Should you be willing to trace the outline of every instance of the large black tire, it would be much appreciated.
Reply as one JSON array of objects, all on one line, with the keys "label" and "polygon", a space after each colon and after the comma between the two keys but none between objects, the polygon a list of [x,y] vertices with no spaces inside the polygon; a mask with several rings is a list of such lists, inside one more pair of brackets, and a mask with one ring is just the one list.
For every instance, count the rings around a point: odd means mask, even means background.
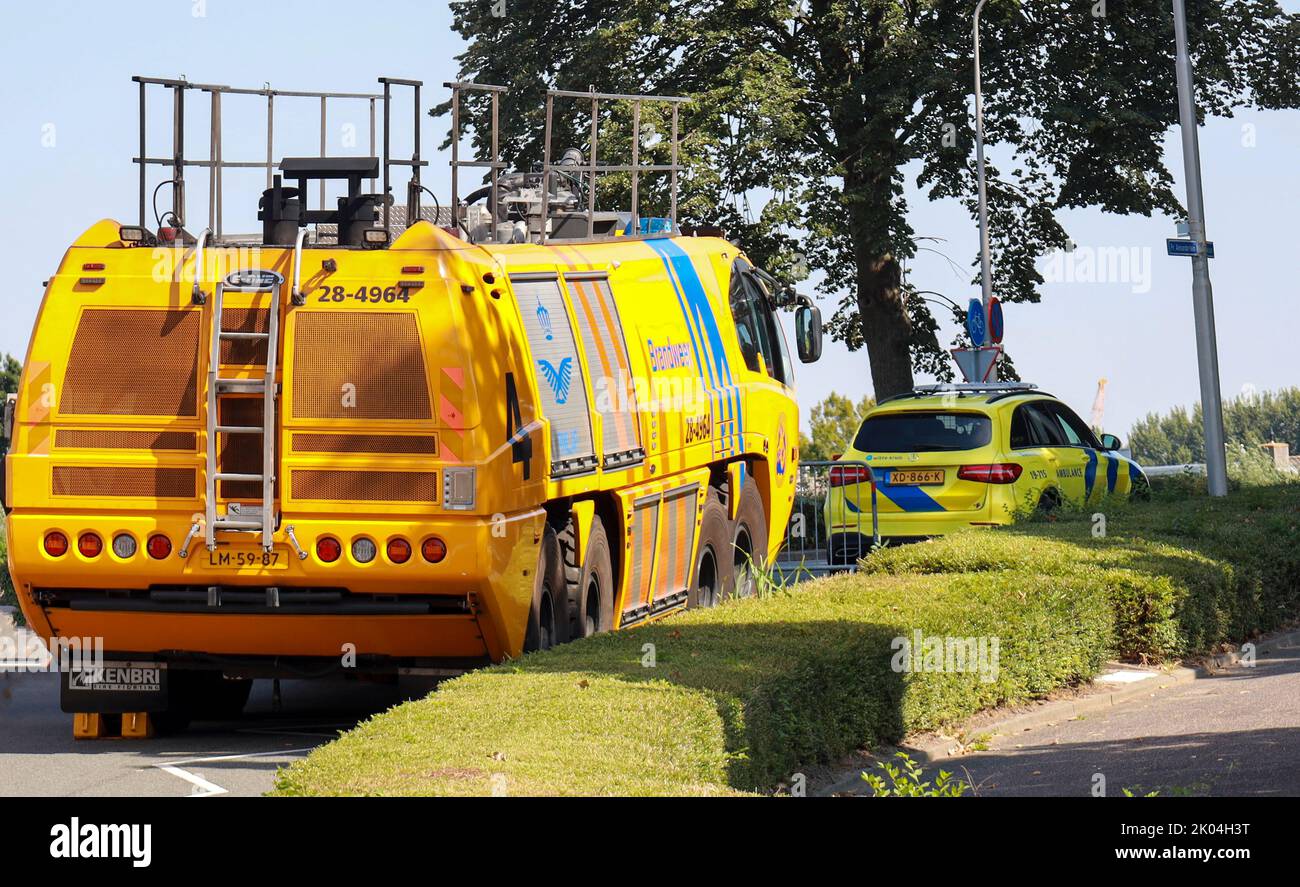
[{"label": "large black tire", "polygon": [[762,501],[755,484],[751,481],[743,485],[740,496],[735,520],[731,529],[731,540],[733,575],[731,593],[738,597],[752,596],[756,592],[758,573],[766,569],[768,534],[767,520]]},{"label": "large black tire", "polygon": [[688,608],[711,607],[720,602],[726,589],[730,587],[733,575],[733,562],[730,545],[732,536],[730,522],[720,496],[715,489],[710,488],[703,512],[690,588],[688,595]]},{"label": "large black tire", "polygon": [[611,630],[614,624],[614,583],[611,548],[601,517],[595,516],[587,537],[585,555],[579,560],[576,549],[576,528],[572,519],[558,537],[564,560],[564,568],[567,590],[567,611],[569,615],[569,638],[575,640]]},{"label": "large black tire", "polygon": [[535,575],[534,589],[524,647],[524,653],[549,649],[568,640],[570,622],[567,610],[567,585],[564,574],[562,555],[555,531],[549,525],[543,532]]}]

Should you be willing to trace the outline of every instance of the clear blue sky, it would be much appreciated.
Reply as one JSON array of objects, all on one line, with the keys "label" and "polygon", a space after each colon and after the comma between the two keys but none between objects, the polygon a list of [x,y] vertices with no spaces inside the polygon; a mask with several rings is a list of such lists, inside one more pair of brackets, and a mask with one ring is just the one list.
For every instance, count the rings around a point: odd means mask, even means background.
[{"label": "clear blue sky", "polygon": [[[0,36],[0,105],[5,108],[0,204],[10,216],[0,250],[8,281],[0,291],[0,349],[23,357],[42,286],[71,240],[100,217],[132,220],[136,212],[136,90],[130,75],[179,76],[227,85],[366,92],[381,74],[425,80],[427,107],[442,98],[441,82],[454,77],[459,40],[449,29],[449,7],[433,1],[327,5],[313,0],[156,0],[131,6],[96,1],[6,5]],[[1198,399],[1188,260],[1164,256],[1164,238],[1174,235],[1173,219],[1109,216],[1093,211],[1069,214],[1066,225],[1079,248],[1045,291],[1042,304],[1007,307],[1007,344],[1024,376],[1071,403],[1086,416],[1100,377],[1109,379],[1105,427],[1125,436],[1135,418]],[[1215,120],[1201,131],[1208,231],[1218,250],[1212,264],[1224,395],[1300,384],[1300,302],[1295,271],[1295,206],[1300,205],[1300,112],[1244,113],[1232,120]],[[945,293],[963,303],[978,291],[968,283],[978,242],[976,229],[961,206],[928,202],[913,190],[910,195],[916,232],[946,239],[940,247],[961,267],[956,272],[940,257],[924,253],[910,268],[916,286]],[[831,344],[820,364],[800,370],[800,399],[807,407],[833,390],[856,397],[871,390],[864,356]],[[265,108],[259,99],[229,99],[224,107],[227,159],[260,159]],[[286,99],[277,105],[277,157],[318,152],[318,105]],[[255,230],[255,204],[263,173],[227,173],[227,230]],[[367,153],[368,117],[363,104],[331,111],[328,134],[331,153]],[[1137,257],[1137,272],[1120,281],[1087,282],[1087,259],[1119,249]],[[439,196],[449,193],[445,159],[435,150],[447,123],[424,118],[423,136],[430,167],[425,180]],[[207,178],[193,170],[190,183],[190,228],[201,228],[206,215]],[[207,156],[206,106],[191,107],[188,152],[195,157]],[[169,133],[165,115],[155,117],[150,154],[167,154]],[[409,150],[409,105],[402,104],[395,153]],[[1176,131],[1166,142],[1183,197]]]}]

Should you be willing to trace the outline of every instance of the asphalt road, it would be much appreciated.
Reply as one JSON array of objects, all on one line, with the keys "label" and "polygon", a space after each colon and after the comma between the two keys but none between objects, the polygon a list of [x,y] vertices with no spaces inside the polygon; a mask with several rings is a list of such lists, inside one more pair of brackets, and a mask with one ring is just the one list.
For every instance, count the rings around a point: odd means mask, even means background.
[{"label": "asphalt road", "polygon": [[941,760],[937,765],[961,774],[964,767],[981,796],[1092,795],[1097,773],[1104,776],[1107,796],[1121,795],[1126,787],[1138,795],[1157,790],[1160,796],[1300,796],[1300,646],[1283,647],[1277,642],[1263,642],[1254,667],[1233,666],[1217,674],[1152,692],[1088,716],[1007,735],[994,734],[987,751]]},{"label": "asphalt road", "polygon": [[350,682],[282,681],[280,711],[272,710],[271,681],[256,681],[244,719],[227,723],[201,722],[176,735],[148,740],[72,740],[72,718],[59,709],[58,675],[50,673],[0,673],[0,796],[120,796],[259,795],[272,787],[277,768],[286,766],[371,714],[385,710],[403,699],[398,687]]}]

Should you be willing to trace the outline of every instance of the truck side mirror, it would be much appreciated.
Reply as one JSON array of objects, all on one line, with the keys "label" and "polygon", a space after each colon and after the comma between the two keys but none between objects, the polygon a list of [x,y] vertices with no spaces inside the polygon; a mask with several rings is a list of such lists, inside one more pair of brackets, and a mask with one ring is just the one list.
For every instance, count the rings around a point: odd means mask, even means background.
[{"label": "truck side mirror", "polygon": [[1122,448],[1122,442],[1116,435],[1107,433],[1101,435],[1100,442],[1103,448],[1108,451],[1115,451]]},{"label": "truck side mirror", "polygon": [[819,361],[822,351],[822,321],[820,309],[804,298],[795,313],[795,330],[798,355],[803,364]]}]

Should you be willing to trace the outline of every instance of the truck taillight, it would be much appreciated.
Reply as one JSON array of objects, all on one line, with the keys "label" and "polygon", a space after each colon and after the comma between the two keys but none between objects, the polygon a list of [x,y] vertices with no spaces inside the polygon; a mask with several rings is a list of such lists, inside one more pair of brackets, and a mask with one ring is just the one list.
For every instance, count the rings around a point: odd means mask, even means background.
[{"label": "truck taillight", "polygon": [[162,534],[154,534],[147,539],[146,547],[147,551],[151,558],[158,560],[166,559],[171,553],[172,549],[172,545],[168,537]]},{"label": "truck taillight", "polygon": [[103,547],[102,539],[95,533],[92,532],[82,533],[78,540],[78,551],[84,557],[89,559],[98,557],[102,551]]},{"label": "truck taillight", "polygon": [[342,552],[342,547],[338,540],[331,537],[323,537],[316,542],[316,552],[318,559],[325,563],[332,563],[338,560]]},{"label": "truck taillight", "polygon": [[997,484],[1005,484],[1014,483],[1022,473],[1022,465],[1015,463],[999,463],[995,464],[986,464],[961,466],[958,471],[958,478],[964,480]]},{"label": "truck taillight", "polygon": [[393,563],[398,564],[402,564],[408,561],[411,555],[411,545],[405,539],[399,538],[394,538],[387,543],[386,549],[388,559]]},{"label": "truck taillight", "polygon": [[846,466],[832,466],[829,472],[829,485],[835,487],[870,482],[871,478],[870,469],[860,466],[844,465]]},{"label": "truck taillight", "polygon": [[472,467],[457,467],[443,469],[443,507],[450,510],[472,510],[476,503],[476,469]]},{"label": "truck taillight", "polygon": [[68,541],[66,536],[60,532],[55,531],[47,533],[44,539],[44,549],[47,554],[52,557],[61,557],[68,551]]},{"label": "truck taillight", "polygon": [[422,543],[422,554],[425,560],[431,563],[439,563],[444,559],[447,553],[447,548],[443,540],[437,537],[430,537]]}]

